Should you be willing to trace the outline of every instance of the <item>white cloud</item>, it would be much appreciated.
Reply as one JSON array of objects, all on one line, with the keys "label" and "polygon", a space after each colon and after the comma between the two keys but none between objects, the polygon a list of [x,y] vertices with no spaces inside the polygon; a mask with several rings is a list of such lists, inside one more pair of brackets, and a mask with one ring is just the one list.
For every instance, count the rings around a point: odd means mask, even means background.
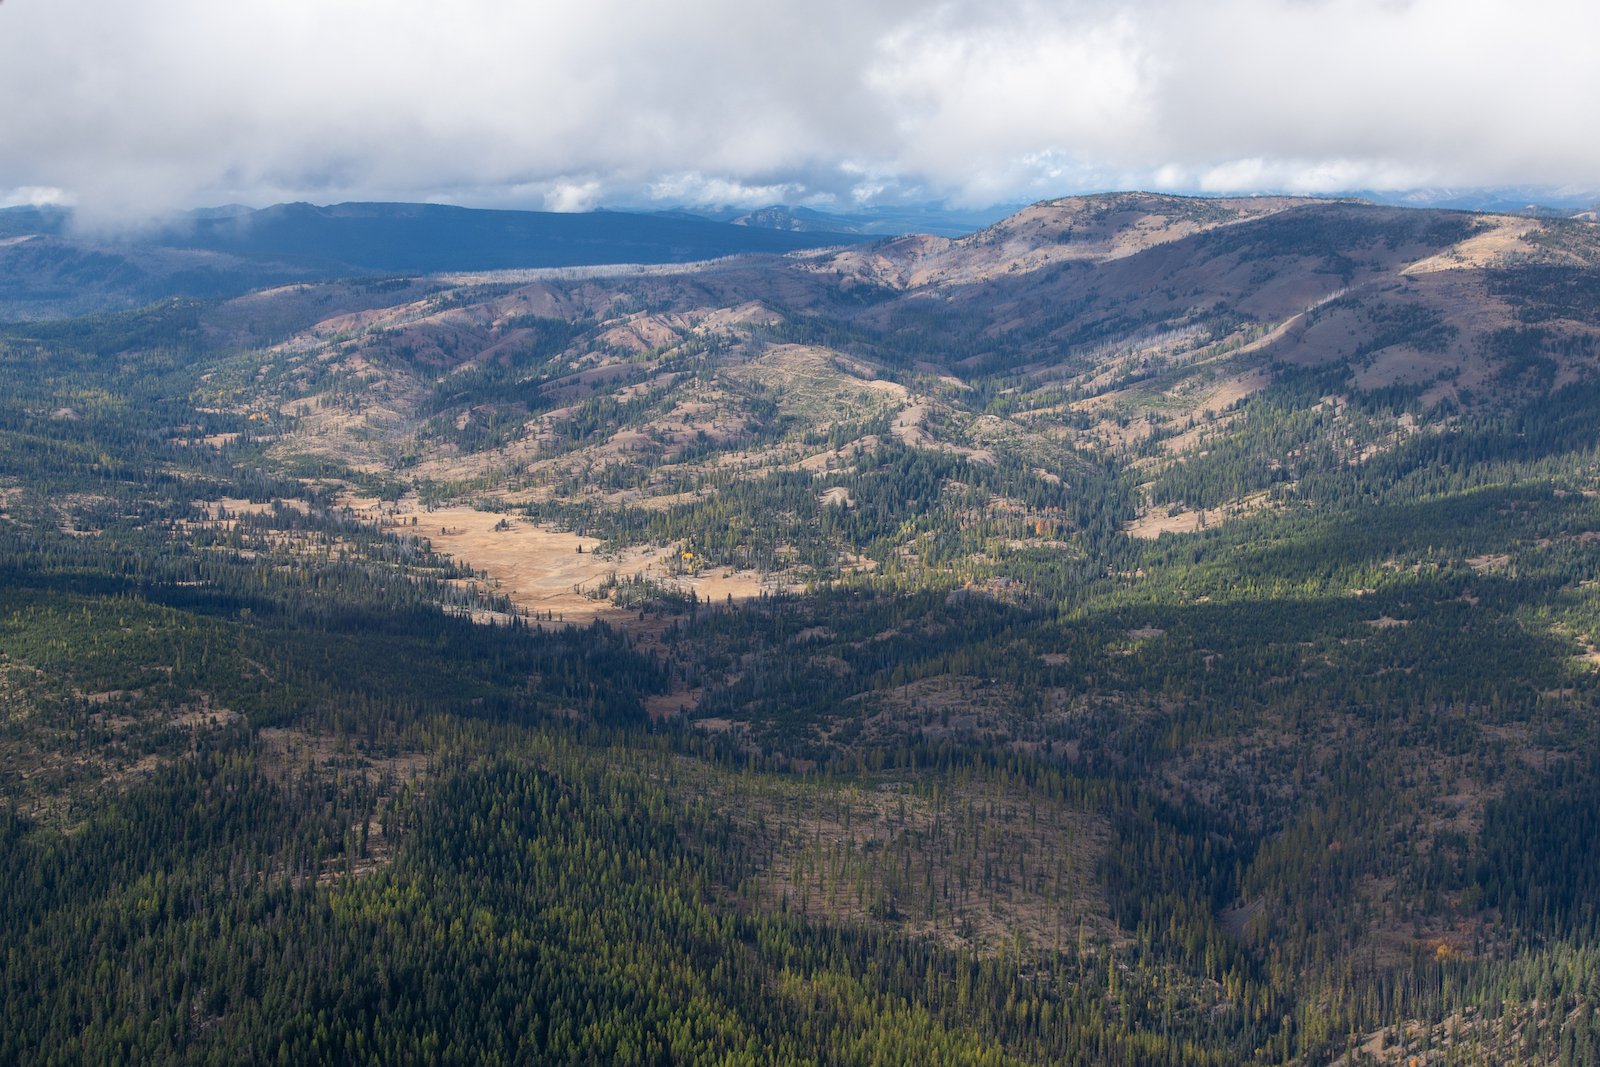
[{"label": "white cloud", "polygon": [[794,182],[766,183],[749,183],[728,177],[710,176],[695,171],[666,175],[650,183],[647,193],[651,199],[676,204],[737,207],[759,207],[781,202],[796,202],[807,194],[804,185]]},{"label": "white cloud", "polygon": [[900,134],[899,160],[914,170],[955,177],[980,185],[993,184],[992,172],[1061,171],[1062,159],[1114,159],[1126,155],[1128,141],[1151,126],[1156,80],[1132,19],[1124,12],[1074,12],[1066,19],[1029,4],[990,9],[995,17],[979,22],[955,20],[945,8],[931,24],[904,27],[881,42],[878,59],[867,73],[867,85],[889,104]]},{"label": "white cloud", "polygon": [[944,196],[975,203],[1127,185],[1224,191],[1530,183],[1600,185],[1600,68],[1588,54],[1600,31],[1600,8],[1573,0],[1124,0],[951,0],[947,3],[694,0],[648,5],[602,0],[583,5],[465,0],[446,6],[414,0],[10,0],[0,12],[0,159],[0,189],[50,189],[94,219],[142,216],[200,203],[393,198],[564,208],[664,199],[749,205],[767,199],[825,203]]},{"label": "white cloud", "polygon": [[582,181],[562,181],[555,184],[543,197],[545,210],[560,212],[579,212],[589,210],[598,204],[603,185],[597,180],[591,179]]},{"label": "white cloud", "polygon": [[7,190],[0,190],[0,207],[25,206],[40,207],[55,206],[70,206],[73,202],[71,197],[66,191],[59,188],[46,186],[24,186]]}]

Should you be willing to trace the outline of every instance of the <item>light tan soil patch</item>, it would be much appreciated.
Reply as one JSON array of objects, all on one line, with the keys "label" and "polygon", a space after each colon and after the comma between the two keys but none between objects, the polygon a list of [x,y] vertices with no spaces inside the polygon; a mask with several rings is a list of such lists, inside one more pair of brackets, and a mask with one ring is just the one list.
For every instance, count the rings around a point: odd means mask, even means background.
[{"label": "light tan soil patch", "polygon": [[1484,219],[1488,228],[1440,253],[1415,262],[1402,269],[1401,274],[1414,276],[1449,270],[1478,269],[1500,265],[1513,256],[1532,256],[1542,251],[1527,239],[1543,227],[1539,220],[1510,216],[1491,216]]},{"label": "light tan soil patch", "polygon": [[797,588],[782,577],[706,566],[677,546],[634,548],[615,553],[599,553],[602,540],[535,524],[512,515],[460,505],[425,509],[411,496],[395,504],[348,496],[340,502],[358,516],[426,539],[433,549],[487,575],[493,593],[501,594],[532,616],[553,622],[582,623],[601,617],[622,621],[631,616],[597,593],[607,579],[646,578],[668,588],[694,593],[704,603],[718,605]]},{"label": "light tan soil patch", "polygon": [[930,405],[923,400],[908,404],[895,418],[891,430],[892,436],[909,447],[944,451],[963,456],[970,460],[992,464],[996,462],[996,455],[991,449],[965,447],[938,440],[927,430],[925,423],[930,411]]},{"label": "light tan soil patch", "polygon": [[[681,716],[694,711],[703,695],[703,688],[673,690],[669,693],[651,695],[644,698],[643,703],[645,709],[651,720],[660,720]],[[709,729],[705,724],[714,720],[699,720],[696,725],[703,729]]]},{"label": "light tan soil patch", "polygon": [[1124,526],[1124,532],[1137,539],[1154,540],[1166,533],[1191,533],[1226,522],[1252,512],[1281,506],[1272,500],[1268,492],[1263,491],[1218,508],[1193,510],[1185,509],[1172,510],[1166,507],[1151,510]]},{"label": "light tan soil patch", "polygon": [[905,387],[893,382],[873,377],[857,376],[873,374],[872,369],[853,361],[845,362],[828,349],[798,345],[774,345],[738,369],[732,376],[781,391],[785,407],[814,420],[817,425],[827,425],[845,419],[864,417],[904,404],[909,396]]},{"label": "light tan soil patch", "polygon": [[[1222,432],[1238,420],[1239,411],[1229,411],[1211,419],[1200,420],[1191,428],[1162,442],[1163,451],[1170,455],[1176,455],[1202,448],[1212,437],[1220,436]],[[1157,466],[1158,459],[1152,457],[1136,461],[1135,465],[1144,468]]]},{"label": "light tan soil patch", "polygon": [[237,518],[243,516],[255,516],[274,513],[279,507],[287,507],[305,514],[309,510],[306,502],[295,499],[284,499],[264,502],[227,497],[209,501],[194,501],[194,506],[205,511],[208,519],[212,521],[223,521],[228,518]]},{"label": "light tan soil patch", "polygon": [[1264,389],[1271,381],[1271,375],[1264,369],[1259,369],[1224,379],[1206,392],[1197,406],[1202,411],[1220,412],[1237,404],[1244,399]]},{"label": "light tan soil patch", "polygon": [[[1536,1028],[1538,1002],[1522,1003],[1514,1000],[1498,1005],[1471,1005],[1437,1023],[1412,1018],[1359,1036],[1355,1049],[1329,1062],[1329,1067],[1444,1067],[1449,1064],[1512,1064],[1527,1061],[1526,1044],[1533,1038],[1529,1027]],[[1448,940],[1441,939],[1418,947],[1443,962],[1458,954]],[[1579,1003],[1568,1018],[1576,1018],[1593,1009],[1587,998],[1579,995]],[[1542,1022],[1545,1027],[1562,1026],[1561,1016]],[[1541,1042],[1554,1040],[1559,1034],[1547,1033],[1540,1035]]]},{"label": "light tan soil patch", "polygon": [[[209,698],[202,694],[193,702],[161,709],[158,720],[161,725],[183,727],[191,729],[218,728],[241,721],[243,716],[229,708],[212,704]],[[93,713],[92,717],[99,725],[118,733],[125,732],[150,723],[152,717],[119,712],[119,705],[137,700],[142,694],[138,691],[130,692],[115,690],[82,695],[86,702],[107,709]]]},{"label": "light tan soil patch", "polygon": [[838,506],[847,507],[852,505],[854,501],[850,492],[847,488],[839,486],[830,488],[822,493],[819,498],[821,503],[828,506]]}]

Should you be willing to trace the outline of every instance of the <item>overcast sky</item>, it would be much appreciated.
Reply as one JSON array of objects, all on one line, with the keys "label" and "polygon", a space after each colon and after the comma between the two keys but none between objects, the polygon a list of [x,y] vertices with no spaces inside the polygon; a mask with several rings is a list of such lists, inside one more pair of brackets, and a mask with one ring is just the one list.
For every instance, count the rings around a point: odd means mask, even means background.
[{"label": "overcast sky", "polygon": [[578,3],[459,0],[4,0],[0,15],[0,203],[71,201],[93,219],[132,219],[187,206],[296,200],[400,199],[571,210],[600,205],[809,203],[822,208],[938,199],[973,207],[1112,187],[1221,192],[1385,190],[1518,184],[1595,189],[1600,183],[1600,5],[1578,0],[1066,0],[953,0],[584,0]]}]

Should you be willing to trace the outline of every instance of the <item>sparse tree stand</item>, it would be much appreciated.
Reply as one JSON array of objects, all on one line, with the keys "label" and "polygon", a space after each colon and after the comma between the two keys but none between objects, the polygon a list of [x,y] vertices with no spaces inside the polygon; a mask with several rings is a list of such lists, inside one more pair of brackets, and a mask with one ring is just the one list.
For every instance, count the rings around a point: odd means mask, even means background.
[{"label": "sparse tree stand", "polygon": [[[1263,204],[1092,198],[1068,207],[1074,234],[1032,249],[1049,256],[1127,213],[1173,212],[1194,234],[1145,254],[902,288],[828,275],[829,259],[540,285],[536,293],[615,310],[567,322],[511,314],[521,288],[396,283],[405,332],[303,333],[214,347],[243,330],[237,301],[170,301],[125,313],[0,326],[0,1064],[135,1062],[943,1063],[1141,1065],[1325,1064],[1367,1046],[1395,1063],[1598,1063],[1595,823],[1599,818],[1600,501],[1592,228],[1538,223],[1548,261],[1397,275],[1481,232],[1470,216],[1311,203],[1240,222]],[[416,462],[433,448],[466,466],[540,473],[529,515],[609,546],[672,546],[682,574],[749,567],[772,581],[737,611],[698,611],[699,594],[651,576],[607,576],[625,631],[511,603],[494,577],[435,550],[402,516]],[[767,324],[692,332],[719,310],[694,303],[768,269]],[[245,300],[352,303],[382,282],[336,283]],[[498,475],[419,490],[424,509],[499,490]],[[418,439],[389,443],[374,418],[409,396]],[[1141,541],[1133,522],[1195,516],[1204,528]],[[1006,249],[1005,228],[939,252],[953,261]],[[1486,329],[1450,311],[1462,290],[1498,318]],[[666,330],[658,348],[607,347],[639,330]],[[1290,358],[1302,336],[1330,344],[1316,360]],[[1171,269],[1159,286],[1103,285]],[[344,444],[381,460],[347,469]]]}]

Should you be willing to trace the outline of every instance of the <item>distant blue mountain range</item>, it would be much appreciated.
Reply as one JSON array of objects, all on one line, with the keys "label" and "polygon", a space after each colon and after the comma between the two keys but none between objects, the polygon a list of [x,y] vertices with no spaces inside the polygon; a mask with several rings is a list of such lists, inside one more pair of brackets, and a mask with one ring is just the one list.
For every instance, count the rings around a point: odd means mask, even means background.
[{"label": "distant blue mountain range", "polygon": [[561,213],[475,209],[440,205],[353,203],[323,207],[298,203],[236,213],[197,213],[157,237],[167,247],[195,248],[254,258],[271,257],[308,266],[406,273],[609,264],[686,262],[742,253],[775,253],[862,240],[861,234],[794,231],[736,226],[714,220],[612,211]]},{"label": "distant blue mountain range", "polygon": [[159,226],[116,237],[77,232],[69,209],[25,207],[0,209],[0,319],[63,313],[97,302],[133,304],[169,295],[218,296],[290,281],[373,275],[408,275],[524,268],[689,262],[742,254],[770,254],[870,240],[869,233],[743,224],[691,215],[610,211],[562,213],[476,209],[424,204],[351,203],[328,206],[294,203],[265,208],[225,207],[190,212]]}]

